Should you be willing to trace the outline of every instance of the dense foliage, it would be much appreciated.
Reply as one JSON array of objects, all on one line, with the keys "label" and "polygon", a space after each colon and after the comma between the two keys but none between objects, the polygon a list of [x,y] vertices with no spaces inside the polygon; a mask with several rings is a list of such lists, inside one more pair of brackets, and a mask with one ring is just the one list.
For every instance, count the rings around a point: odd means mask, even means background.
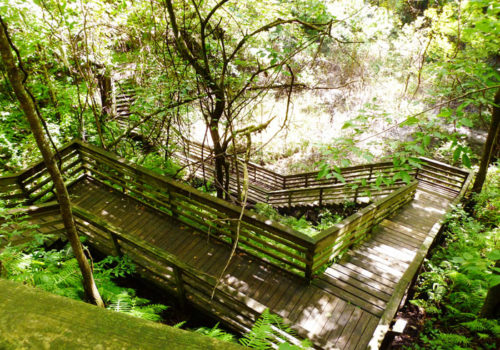
[{"label": "dense foliage", "polygon": [[488,289],[500,283],[500,271],[494,264],[500,259],[500,191],[500,167],[490,168],[490,177],[483,191],[476,197],[477,203],[472,214],[467,213],[460,205],[448,217],[444,243],[433,251],[431,257],[425,264],[425,271],[419,277],[415,299],[410,302],[420,307],[426,314],[418,345],[411,347],[417,349],[498,349],[500,333],[500,324],[498,319],[488,319],[479,317]]}]

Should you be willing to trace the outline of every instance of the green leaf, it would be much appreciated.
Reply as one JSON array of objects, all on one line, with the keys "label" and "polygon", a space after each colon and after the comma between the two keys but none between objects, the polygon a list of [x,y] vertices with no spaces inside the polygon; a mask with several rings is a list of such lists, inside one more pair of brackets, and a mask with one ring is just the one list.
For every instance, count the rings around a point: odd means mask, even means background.
[{"label": "green leaf", "polygon": [[417,117],[413,116],[409,117],[408,117],[404,122],[399,125],[404,126],[409,126],[417,124],[419,121],[419,119]]},{"label": "green leaf", "polygon": [[440,117],[450,117],[452,114],[452,110],[448,108],[445,108],[441,109],[441,110],[437,116]]},{"label": "green leaf", "polygon": [[351,163],[349,160],[344,158],[344,159],[341,160],[341,166],[344,167],[348,167],[352,164]]},{"label": "green leaf", "polygon": [[327,163],[323,163],[321,166],[320,171],[318,173],[317,179],[322,179],[320,178],[326,177],[326,175],[330,172],[330,168]]},{"label": "green leaf", "polygon": [[487,277],[489,287],[491,288],[496,286],[500,284],[500,275],[496,274],[492,274]]},{"label": "green leaf", "polygon": [[342,127],[342,129],[346,129],[352,127],[354,124],[350,121],[348,121],[344,123]]},{"label": "green leaf", "polygon": [[340,182],[344,183],[346,182],[345,178],[340,174],[341,173],[335,172],[330,173],[340,181]]},{"label": "green leaf", "polygon": [[488,259],[495,260],[493,261],[500,260],[500,249],[495,249],[486,255]]},{"label": "green leaf", "polygon": [[454,162],[457,162],[460,157],[461,152],[462,154],[462,149],[461,147],[457,147],[454,152],[453,154],[453,158]]},{"label": "green leaf", "polygon": [[460,119],[460,121],[461,124],[472,128],[473,126],[474,125],[472,120],[467,118],[464,118]]},{"label": "green leaf", "polygon": [[408,172],[404,171],[400,171],[399,173],[402,180],[407,184],[409,184],[411,181],[411,177]]},{"label": "green leaf", "polygon": [[429,135],[425,135],[424,137],[423,135],[422,141],[422,145],[423,147],[427,147],[430,143],[431,141],[431,137]]},{"label": "green leaf", "polygon": [[468,168],[472,167],[471,166],[471,161],[467,154],[465,152],[463,153],[462,154],[462,161],[464,165]]},{"label": "green leaf", "polygon": [[301,347],[287,343],[283,343],[279,345],[279,350],[300,350],[301,348]]}]

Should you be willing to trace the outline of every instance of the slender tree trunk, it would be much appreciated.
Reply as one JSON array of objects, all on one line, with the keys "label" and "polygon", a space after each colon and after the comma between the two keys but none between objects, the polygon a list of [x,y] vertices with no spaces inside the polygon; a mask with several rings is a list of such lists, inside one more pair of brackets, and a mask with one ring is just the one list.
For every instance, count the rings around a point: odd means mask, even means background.
[{"label": "slender tree trunk", "polygon": [[9,79],[23,111],[29,123],[34,136],[55,187],[58,201],[67,236],[79,265],[83,278],[83,284],[87,300],[90,302],[102,307],[104,306],[103,302],[95,284],[90,266],[84,254],[77,232],[74,220],[72,213],[70,199],[63,179],[46,136],[43,132],[41,122],[37,115],[34,103],[28,94],[23,83],[22,71],[16,66],[9,41],[6,26],[0,16],[0,51],[3,62],[7,70]]},{"label": "slender tree trunk", "polygon": [[225,179],[224,175],[225,163],[226,163],[225,156],[226,153],[221,144],[218,128],[218,124],[210,125],[210,132],[213,143],[214,154],[215,166],[215,185],[217,193],[217,198],[224,198]]},{"label": "slender tree trunk", "polygon": [[[480,314],[481,317],[488,318],[496,318],[500,317],[500,284],[497,285],[489,289],[482,308]],[[498,260],[495,265],[496,268],[500,268],[500,260]],[[495,274],[500,274],[500,273],[494,271]]]},{"label": "slender tree trunk", "polygon": [[112,86],[111,75],[108,69],[106,68],[103,74],[98,74],[97,76],[98,84],[100,92],[101,99],[102,115],[107,116],[111,116],[113,111],[112,106]]},{"label": "slender tree trunk", "polygon": [[38,44],[37,49],[40,55],[41,61],[41,66],[43,75],[48,92],[49,97],[52,104],[56,111],[55,115],[57,119],[60,123],[61,119],[60,113],[57,110],[58,102],[54,87],[51,80],[48,72],[47,63],[47,57],[46,52],[42,45]]},{"label": "slender tree trunk", "polygon": [[472,189],[472,193],[480,193],[486,178],[487,171],[492,157],[496,142],[496,139],[498,139],[500,131],[500,89],[498,89],[495,96],[492,117],[487,139],[484,146],[483,153],[481,160],[480,167],[478,172]]}]

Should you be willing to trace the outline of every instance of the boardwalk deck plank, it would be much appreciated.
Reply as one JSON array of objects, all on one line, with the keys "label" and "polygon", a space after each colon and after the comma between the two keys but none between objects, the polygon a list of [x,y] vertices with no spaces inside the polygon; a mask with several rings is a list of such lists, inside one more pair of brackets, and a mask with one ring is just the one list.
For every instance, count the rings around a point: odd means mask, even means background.
[{"label": "boardwalk deck plank", "polygon": [[341,288],[344,285],[352,286],[348,288],[356,288],[377,298],[383,301],[387,302],[390,298],[390,294],[379,290],[378,288],[373,286],[373,284],[369,284],[364,281],[357,279],[338,271],[337,269],[330,268],[327,274],[325,274],[319,278],[327,281],[332,284],[336,285]]},{"label": "boardwalk deck plank", "polygon": [[362,274],[352,270],[345,266],[340,264],[334,264],[326,270],[324,275],[329,275],[335,278],[339,278],[348,281],[352,279],[359,281],[373,289],[374,289],[389,295],[392,293],[393,289],[392,287],[383,283],[382,281],[368,277]]},{"label": "boardwalk deck plank", "polygon": [[[385,302],[361,290],[348,285],[349,284],[339,281],[335,281],[335,284],[330,283],[321,278],[312,282],[317,286],[329,293],[343,299],[352,304],[358,306],[364,310],[374,315],[380,316],[383,313]],[[338,285],[344,286],[344,288],[338,287]]]}]

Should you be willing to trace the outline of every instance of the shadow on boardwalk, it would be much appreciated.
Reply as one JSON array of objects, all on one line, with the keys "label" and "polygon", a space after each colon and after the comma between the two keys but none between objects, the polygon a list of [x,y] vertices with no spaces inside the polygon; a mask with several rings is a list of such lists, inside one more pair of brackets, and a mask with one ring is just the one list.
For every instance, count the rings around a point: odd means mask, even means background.
[{"label": "shadow on boardwalk", "polygon": [[[371,238],[347,254],[342,261],[330,267],[309,286],[303,280],[244,253],[237,253],[223,277],[225,283],[290,321],[318,345],[325,348],[365,349],[375,330],[395,287],[413,259],[418,249],[435,223],[441,220],[451,199],[425,190],[418,190],[415,199],[390,219],[383,221]],[[71,192],[74,204],[98,216],[120,229],[137,236],[176,256],[184,262],[214,277],[218,277],[229,255],[228,246],[195,231],[172,218],[162,214],[125,195],[90,180],[85,180],[72,187]],[[198,308],[207,308],[194,297],[192,301]],[[225,315],[236,319],[242,315]],[[138,261],[139,265],[149,263]],[[142,273],[149,274],[146,268]]]}]

